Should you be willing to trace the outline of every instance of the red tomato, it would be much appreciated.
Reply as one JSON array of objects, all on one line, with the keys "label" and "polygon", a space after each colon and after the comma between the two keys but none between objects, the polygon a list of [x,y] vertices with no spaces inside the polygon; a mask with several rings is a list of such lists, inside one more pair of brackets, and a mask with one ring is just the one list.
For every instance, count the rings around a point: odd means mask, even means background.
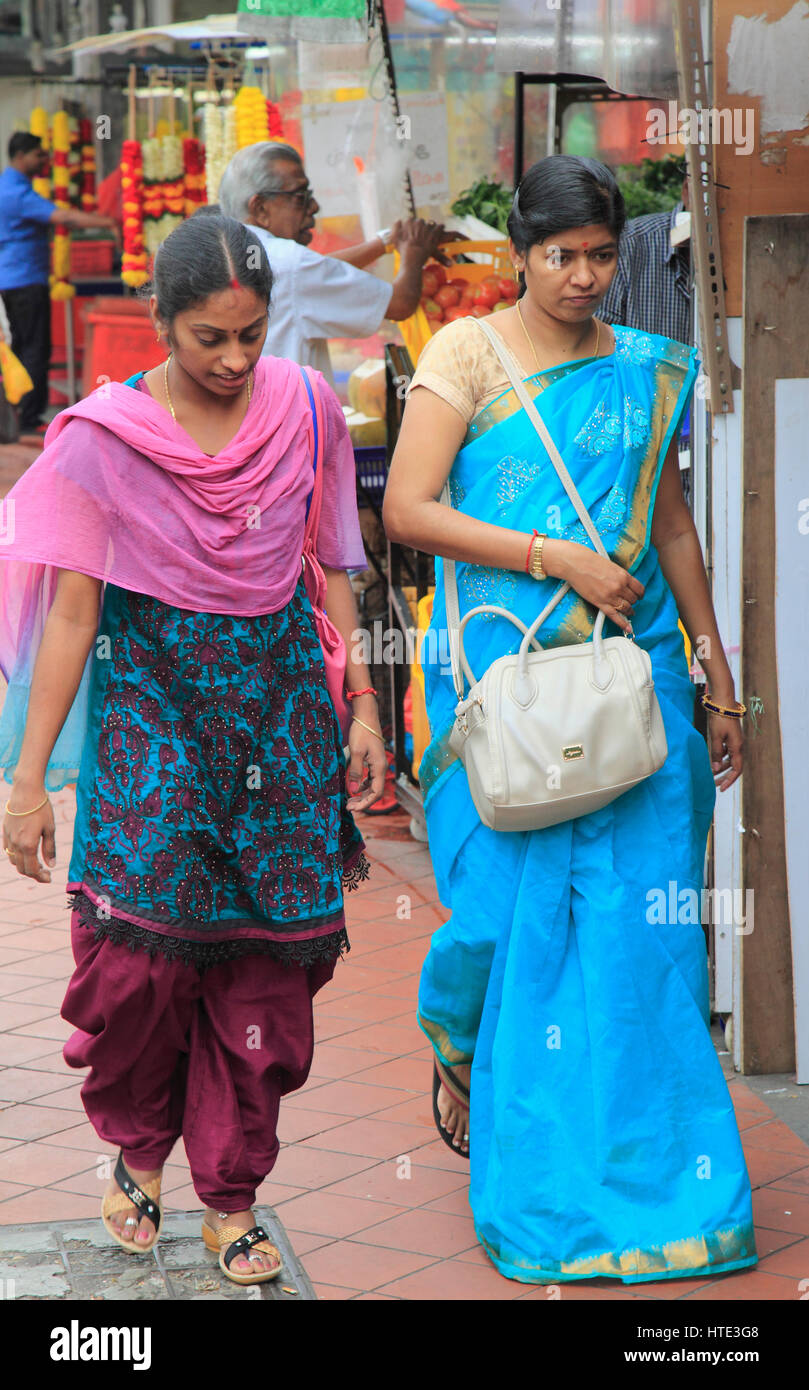
[{"label": "red tomato", "polygon": [[445,321],[448,323],[456,321],[457,319],[469,316],[470,311],[462,305],[450,307],[446,312]]},{"label": "red tomato", "polygon": [[422,274],[422,294],[423,298],[432,298],[442,283],[435,273],[435,267],[427,267]]},{"label": "red tomato", "polygon": [[446,283],[448,278],[445,270],[443,266],[437,262],[429,262],[426,267],[426,273],[429,273],[437,277],[439,285]]},{"label": "red tomato", "polygon": [[421,305],[428,317],[434,317],[441,318],[443,313],[441,305],[432,297],[422,298]]},{"label": "red tomato", "polygon": [[498,286],[499,282],[490,283],[487,279],[477,286],[474,298],[474,303],[490,310],[501,297]]},{"label": "red tomato", "polygon": [[488,317],[491,306],[478,303],[471,308],[471,315],[477,318]]},{"label": "red tomato", "polygon": [[461,294],[468,286],[469,282],[462,278],[457,277],[455,278],[448,279],[447,284],[458,289]]},{"label": "red tomato", "polygon": [[502,300],[516,300],[518,288],[516,282],[509,278],[504,276],[498,280],[498,288]]},{"label": "red tomato", "polygon": [[441,286],[436,292],[434,297],[436,302],[443,308],[455,307],[459,304],[461,297],[460,291],[451,285],[447,284]]},{"label": "red tomato", "polygon": [[477,290],[477,286],[473,284],[467,283],[461,294],[460,304],[471,306],[474,302]]}]

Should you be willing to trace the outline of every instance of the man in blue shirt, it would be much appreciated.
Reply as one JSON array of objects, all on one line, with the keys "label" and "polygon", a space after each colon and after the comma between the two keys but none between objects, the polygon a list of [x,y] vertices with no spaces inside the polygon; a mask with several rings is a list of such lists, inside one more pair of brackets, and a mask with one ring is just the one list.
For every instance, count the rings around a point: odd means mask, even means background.
[{"label": "man in blue shirt", "polygon": [[56,223],[69,227],[103,227],[118,230],[114,219],[103,215],[60,208],[34,191],[32,181],[47,165],[48,157],[38,136],[19,131],[10,138],[8,149],[9,165],[0,176],[0,289],[12,332],[11,349],[27,369],[34,384],[33,390],[23,397],[18,408],[21,432],[43,433],[42,414],[47,403],[47,375],[50,356],[49,227]]}]

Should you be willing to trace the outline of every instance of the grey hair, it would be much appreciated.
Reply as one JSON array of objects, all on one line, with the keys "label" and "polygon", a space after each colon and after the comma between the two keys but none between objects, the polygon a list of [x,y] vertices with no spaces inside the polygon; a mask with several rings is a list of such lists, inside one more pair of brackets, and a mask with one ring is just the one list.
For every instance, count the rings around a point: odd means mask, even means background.
[{"label": "grey hair", "polygon": [[292,146],[278,142],[264,141],[244,147],[235,154],[224,171],[221,180],[218,195],[223,214],[243,222],[247,221],[249,214],[249,202],[255,196],[276,191],[282,187],[282,177],[274,170],[277,163],[290,161],[302,166],[301,156]]}]

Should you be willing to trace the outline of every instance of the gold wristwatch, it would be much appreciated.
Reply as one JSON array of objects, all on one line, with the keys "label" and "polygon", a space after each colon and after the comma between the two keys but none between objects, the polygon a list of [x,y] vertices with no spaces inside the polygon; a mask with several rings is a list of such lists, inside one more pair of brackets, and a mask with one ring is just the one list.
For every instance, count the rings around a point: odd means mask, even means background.
[{"label": "gold wristwatch", "polygon": [[544,540],[547,538],[545,533],[540,533],[535,538],[531,550],[529,572],[534,579],[539,581],[544,580],[547,576],[542,566],[542,553]]}]

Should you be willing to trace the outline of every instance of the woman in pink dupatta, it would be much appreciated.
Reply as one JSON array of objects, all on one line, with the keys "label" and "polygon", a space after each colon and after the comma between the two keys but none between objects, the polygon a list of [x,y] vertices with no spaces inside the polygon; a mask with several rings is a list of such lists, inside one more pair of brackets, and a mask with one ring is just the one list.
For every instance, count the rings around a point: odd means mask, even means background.
[{"label": "woman in pink dupatta", "polygon": [[[0,726],[0,765],[13,783],[3,823],[4,849],[20,873],[48,883],[56,846],[48,791],[77,780],[77,814],[68,880],[75,968],[61,1013],[76,1029],[63,1054],[71,1066],[90,1068],[81,1096],[98,1135],[121,1151],[101,1209],[106,1229],[128,1252],[147,1252],[159,1238],[161,1169],[182,1136],[196,1192],[207,1209],[201,1234],[229,1279],[260,1283],[280,1273],[280,1256],[252,1214],[257,1189],[276,1162],[279,1098],[304,1084],[313,1058],[312,999],[347,946],[342,894],[368,873],[354,816],[381,795],[387,763],[373,693],[353,699],[348,768],[300,561],[307,507],[313,484],[313,413],[303,374],[293,362],[261,357],[272,282],[266,254],[242,223],[214,216],[185,222],[157,253],[152,318],[172,350],[166,366],[101,388],[52,422],[43,454],[8,495],[0,581],[3,587],[0,662],[9,686]],[[328,579],[327,613],[347,642],[347,688],[364,692],[370,685],[368,668],[352,660],[350,636],[359,623],[346,569],[366,565],[357,514],[353,454],[338,399],[315,372],[322,409],[323,502],[315,550]]]}]

